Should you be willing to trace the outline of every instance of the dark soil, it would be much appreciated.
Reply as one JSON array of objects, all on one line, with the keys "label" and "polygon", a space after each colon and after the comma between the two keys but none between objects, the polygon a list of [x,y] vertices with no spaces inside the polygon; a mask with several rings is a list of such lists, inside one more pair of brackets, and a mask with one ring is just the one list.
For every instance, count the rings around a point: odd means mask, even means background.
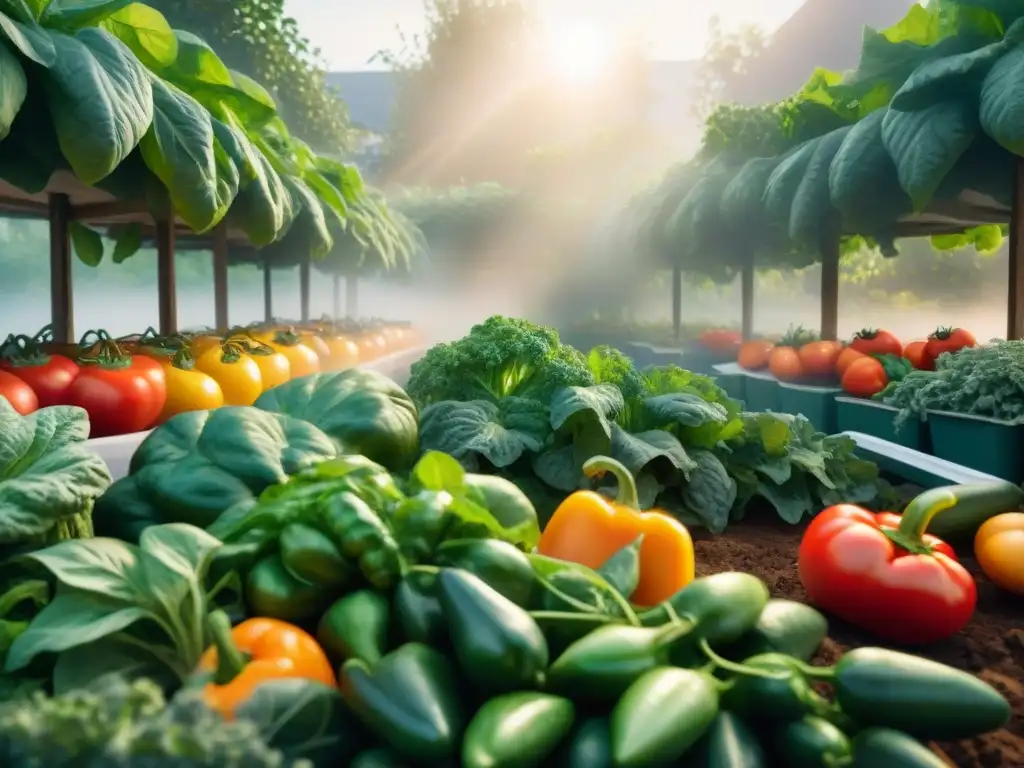
[{"label": "dark soil", "polygon": [[[922,648],[902,649],[971,672],[998,689],[1011,703],[1013,715],[1006,728],[971,740],[930,745],[952,765],[961,768],[1019,768],[1024,765],[1024,600],[1001,591],[986,579],[969,553],[965,551],[960,559],[976,578],[979,594],[977,610],[973,619],[963,631],[947,641]],[[748,521],[733,526],[724,534],[715,537],[695,535],[697,575],[736,570],[755,574],[764,580],[775,597],[807,601],[798,577],[795,561],[803,526],[789,526],[780,521],[768,523]],[[885,645],[872,636],[832,618],[829,636],[815,660],[816,664],[833,664],[848,648]]]}]

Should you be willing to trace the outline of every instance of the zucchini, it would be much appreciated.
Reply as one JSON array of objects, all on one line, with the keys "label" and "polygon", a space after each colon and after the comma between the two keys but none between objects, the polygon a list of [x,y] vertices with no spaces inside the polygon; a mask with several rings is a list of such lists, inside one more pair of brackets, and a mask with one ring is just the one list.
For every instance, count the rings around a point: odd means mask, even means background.
[{"label": "zucchini", "polygon": [[999,514],[1017,510],[1024,506],[1024,490],[1009,481],[997,482],[956,485],[947,487],[955,496],[958,501],[955,505],[936,514],[927,527],[927,533],[948,541],[962,540],[973,536],[987,520]]}]

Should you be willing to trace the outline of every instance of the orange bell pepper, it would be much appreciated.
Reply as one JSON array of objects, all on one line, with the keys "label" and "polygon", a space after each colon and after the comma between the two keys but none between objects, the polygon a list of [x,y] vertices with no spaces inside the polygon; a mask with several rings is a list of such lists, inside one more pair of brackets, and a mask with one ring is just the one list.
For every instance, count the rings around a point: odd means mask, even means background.
[{"label": "orange bell pepper", "polygon": [[693,543],[688,530],[675,518],[659,510],[640,511],[635,480],[623,465],[610,458],[600,456],[589,459],[582,467],[588,478],[611,472],[618,480],[618,495],[614,502],[593,491],[579,491],[569,496],[557,509],[543,532],[538,545],[538,553],[554,558],[579,563],[597,570],[619,550],[643,536],[640,548],[640,580],[630,599],[633,603],[643,607],[653,606],[669,598],[693,580],[695,573]]},{"label": "orange bell pepper", "polygon": [[336,688],[337,682],[332,666],[316,640],[302,629],[275,619],[257,618],[246,620],[232,629],[226,614],[218,610],[209,616],[208,621],[214,644],[201,655],[197,672],[212,679],[203,687],[203,698],[208,706],[230,720],[236,708],[250,697],[258,684],[271,679],[294,678],[311,679]]}]

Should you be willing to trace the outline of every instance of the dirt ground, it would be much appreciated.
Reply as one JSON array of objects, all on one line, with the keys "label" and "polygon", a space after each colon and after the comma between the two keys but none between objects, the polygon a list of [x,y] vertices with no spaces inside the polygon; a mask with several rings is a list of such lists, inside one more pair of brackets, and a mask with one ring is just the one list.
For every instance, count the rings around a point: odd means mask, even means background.
[{"label": "dirt ground", "polygon": [[[979,599],[975,616],[962,632],[947,641],[923,648],[903,649],[976,674],[1006,696],[1013,708],[1013,716],[1006,728],[971,740],[930,745],[952,765],[961,768],[1019,768],[1024,765],[1024,600],[1002,592],[986,579],[970,555],[965,552],[960,559],[975,577],[978,585]],[[701,536],[695,532],[695,549],[698,575],[735,570],[755,574],[765,581],[774,597],[807,601],[797,573],[796,557],[803,526],[790,526],[780,521],[756,522],[748,519],[718,536]],[[877,639],[838,620],[830,619],[830,635],[814,661],[819,664],[833,664],[845,650],[858,646],[883,646]]]}]

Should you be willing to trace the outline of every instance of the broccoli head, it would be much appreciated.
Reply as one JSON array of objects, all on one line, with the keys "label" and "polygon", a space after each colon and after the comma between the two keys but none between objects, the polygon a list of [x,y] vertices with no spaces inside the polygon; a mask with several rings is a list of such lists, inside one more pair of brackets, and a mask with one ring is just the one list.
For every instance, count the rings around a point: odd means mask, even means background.
[{"label": "broccoli head", "polygon": [[647,393],[647,386],[644,377],[636,367],[632,359],[617,349],[606,345],[593,348],[588,357],[588,363],[597,384],[610,384],[618,387],[627,403],[643,396]]},{"label": "broccoli head", "polygon": [[556,331],[524,320],[495,315],[475,326],[462,339],[436,345],[412,366],[407,391],[419,408],[445,400],[467,401],[484,400],[496,402],[510,396],[534,399],[547,403],[556,391],[567,386],[590,386],[595,382],[583,353],[561,342]]}]

